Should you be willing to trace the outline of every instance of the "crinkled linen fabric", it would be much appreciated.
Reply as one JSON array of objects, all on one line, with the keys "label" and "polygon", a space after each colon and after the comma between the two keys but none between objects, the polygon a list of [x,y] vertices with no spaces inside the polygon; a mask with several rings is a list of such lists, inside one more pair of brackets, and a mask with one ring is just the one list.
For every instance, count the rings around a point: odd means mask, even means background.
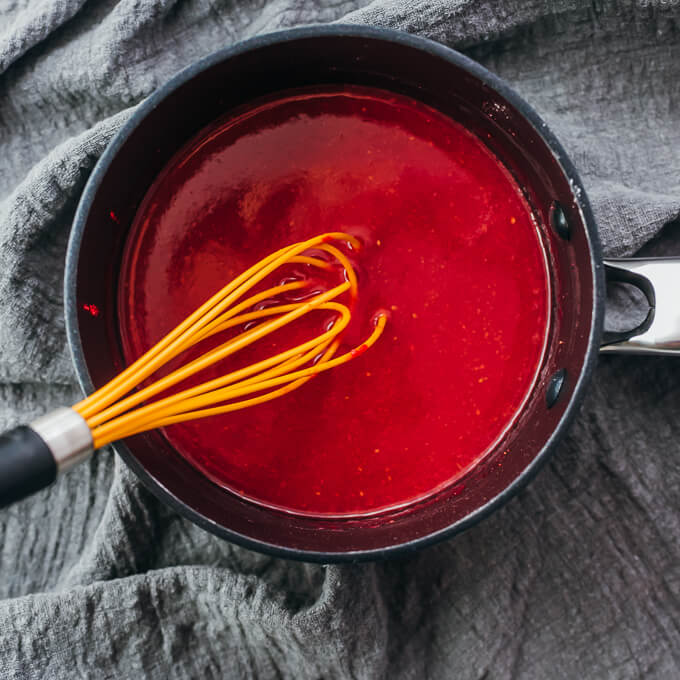
[{"label": "crinkled linen fabric", "polygon": [[[606,356],[601,360],[588,397],[570,433],[536,480],[512,502],[470,531],[408,559],[355,566],[305,565],[259,555],[223,542],[177,516],[153,498],[110,451],[104,451],[41,494],[0,513],[0,676],[6,680],[41,678],[513,678],[668,678],[680,676],[680,360]],[[7,0],[0,4],[0,428],[12,426],[79,395],[66,349],[61,292],[65,246],[78,198],[99,154],[136,105],[175,72],[212,51],[256,34],[307,23],[351,22],[403,29],[460,49],[509,81],[553,127],[581,174],[592,201],[606,254],[680,254],[680,5],[672,0],[623,1],[308,0]]]}]

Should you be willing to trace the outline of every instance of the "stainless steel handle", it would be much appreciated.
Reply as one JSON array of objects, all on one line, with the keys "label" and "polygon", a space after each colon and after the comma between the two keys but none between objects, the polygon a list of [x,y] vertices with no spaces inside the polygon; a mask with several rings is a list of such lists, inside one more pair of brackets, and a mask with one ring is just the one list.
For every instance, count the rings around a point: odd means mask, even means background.
[{"label": "stainless steel handle", "polygon": [[680,258],[676,257],[666,258],[631,258],[609,259],[604,261],[607,280],[621,281],[632,284],[644,293],[649,303],[649,311],[646,318],[638,327],[627,332],[605,332],[600,352],[607,353],[623,353],[680,356]]}]

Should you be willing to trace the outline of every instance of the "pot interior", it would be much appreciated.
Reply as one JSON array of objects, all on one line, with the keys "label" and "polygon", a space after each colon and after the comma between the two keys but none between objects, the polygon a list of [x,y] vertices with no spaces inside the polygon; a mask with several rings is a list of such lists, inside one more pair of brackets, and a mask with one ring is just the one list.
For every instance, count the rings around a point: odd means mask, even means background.
[{"label": "pot interior", "polygon": [[305,29],[258,40],[190,68],[144,104],[110,146],[91,179],[77,217],[69,255],[70,261],[66,295],[70,338],[80,378],[86,387],[101,386],[124,367],[116,314],[118,279],[125,240],[139,205],[152,182],[177,150],[212,121],[255,99],[293,88],[347,84],[376,87],[407,95],[442,111],[474,132],[508,168],[524,191],[541,231],[551,270],[552,310],[547,353],[537,381],[522,415],[493,452],[461,481],[418,504],[379,516],[338,520],[290,515],[250,503],[212,483],[175,451],[159,432],[141,434],[117,445],[118,451],[154,493],[205,528],[254,548],[300,558],[327,561],[381,556],[400,548],[409,549],[468,526],[515,490],[537,467],[578,398],[584,370],[591,360],[598,330],[597,244],[578,181],[565,170],[569,163],[546,137],[542,125],[521,101],[480,68],[454,52],[417,39],[363,29],[338,27],[329,29]]}]

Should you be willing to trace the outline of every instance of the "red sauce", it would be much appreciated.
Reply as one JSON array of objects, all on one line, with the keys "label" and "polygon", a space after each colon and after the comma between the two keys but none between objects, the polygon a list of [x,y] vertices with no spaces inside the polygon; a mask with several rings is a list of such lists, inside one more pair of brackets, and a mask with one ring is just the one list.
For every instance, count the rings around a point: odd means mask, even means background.
[{"label": "red sauce", "polygon": [[[350,87],[312,93],[287,93],[211,126],[176,156],[151,188],[137,216],[125,258],[119,295],[122,340],[128,361],[138,356],[229,280],[275,249],[326,231],[347,230],[361,237],[365,246],[356,260],[360,280],[358,304],[346,336],[346,347],[358,344],[370,333],[371,318],[379,308],[391,310],[386,332],[376,345],[345,366],[327,372],[287,396],[244,411],[173,426],[163,431],[171,445],[215,482],[255,501],[291,511],[323,515],[368,513],[412,502],[456,481],[490,451],[513,420],[532,387],[543,355],[548,320],[549,294],[544,253],[531,211],[510,174],[481,141],[453,120],[413,100],[382,91]],[[322,320],[310,317],[309,336],[319,333]]]}]

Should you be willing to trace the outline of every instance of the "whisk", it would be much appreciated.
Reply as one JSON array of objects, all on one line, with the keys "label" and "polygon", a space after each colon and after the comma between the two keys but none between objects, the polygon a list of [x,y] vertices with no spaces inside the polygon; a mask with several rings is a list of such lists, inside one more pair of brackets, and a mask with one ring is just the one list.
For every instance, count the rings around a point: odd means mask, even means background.
[{"label": "whisk", "polygon": [[[332,231],[283,248],[260,260],[220,290],[155,345],[105,385],[70,408],[59,408],[25,426],[19,426],[0,436],[0,508],[50,485],[57,476],[108,443],[171,424],[237,411],[280,397],[298,388],[318,374],[348,362],[372,346],[382,334],[388,317],[382,311],[375,314],[373,330],[361,345],[337,356],[343,334],[349,323],[358,293],[357,277],[349,258],[337,245],[343,243],[356,252],[361,243],[350,234]],[[318,309],[332,313],[332,319],[318,335],[286,350],[201,383],[163,396],[168,390]],[[312,280],[296,278],[259,290],[277,270],[292,263],[339,274],[336,286],[312,288]],[[150,383],[149,378],[192,347],[228,330],[239,328],[222,342]],[[347,303],[337,301],[346,293]],[[295,290],[298,298],[288,301]]]}]

